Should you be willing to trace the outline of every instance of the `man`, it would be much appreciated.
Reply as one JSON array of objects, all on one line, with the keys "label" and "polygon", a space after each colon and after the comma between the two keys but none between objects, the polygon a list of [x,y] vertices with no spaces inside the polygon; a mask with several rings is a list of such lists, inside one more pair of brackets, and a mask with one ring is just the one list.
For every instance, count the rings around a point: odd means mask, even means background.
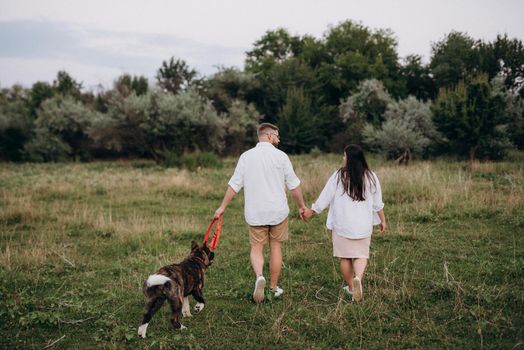
[{"label": "man", "polygon": [[264,257],[263,252],[265,243],[269,243],[270,255],[269,267],[270,273],[270,288],[275,297],[280,297],[284,290],[277,286],[282,267],[282,260],[281,243],[288,239],[288,221],[289,209],[286,194],[286,188],[290,191],[301,213],[306,209],[300,187],[300,181],[294,171],[288,156],[276,148],[280,141],[279,131],[276,126],[268,123],[263,123],[258,128],[257,132],[259,141],[255,147],[243,153],[240,157],[233,175],[230,180],[222,203],[215,213],[215,218],[221,217],[232,198],[244,187],[245,205],[244,209],[245,219],[249,226],[251,247],[250,256],[251,265],[256,276],[253,298],[256,303],[264,301],[264,292],[266,281],[263,275]]}]

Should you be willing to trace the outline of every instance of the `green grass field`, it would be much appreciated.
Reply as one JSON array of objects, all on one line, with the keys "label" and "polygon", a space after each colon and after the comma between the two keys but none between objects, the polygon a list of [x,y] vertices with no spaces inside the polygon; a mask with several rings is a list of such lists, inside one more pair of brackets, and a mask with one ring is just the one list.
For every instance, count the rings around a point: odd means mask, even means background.
[{"label": "green grass field", "polygon": [[[132,349],[223,348],[329,349],[333,348],[398,349],[513,349],[524,348],[524,164],[520,162],[481,163],[465,168],[464,163],[444,161],[418,162],[404,168],[372,157],[371,164],[381,180],[389,229],[385,237],[374,234],[364,289],[364,300],[356,305],[342,294],[338,261],[332,257],[330,235],[324,227],[326,212],[306,224],[300,221],[291,200],[290,240],[284,247],[284,266],[280,284],[285,290],[284,298],[257,305],[250,301],[254,279],[250,266],[247,228],[243,218],[243,195],[237,196],[224,215],[224,226],[214,265],[207,271],[206,309],[192,318],[182,321],[189,329],[175,332],[170,327],[168,305],[155,316],[149,326],[147,339],[139,339],[136,333],[145,303],[141,290],[143,281],[161,266],[181,260],[188,254],[191,240],[200,241],[213,214],[221,200],[236,160],[226,158],[222,168],[188,170],[166,169],[147,162],[101,162],[82,164],[0,164],[0,349],[61,349],[128,348]],[[308,206],[317,197],[330,173],[340,165],[341,155],[291,157],[301,181]]]}]

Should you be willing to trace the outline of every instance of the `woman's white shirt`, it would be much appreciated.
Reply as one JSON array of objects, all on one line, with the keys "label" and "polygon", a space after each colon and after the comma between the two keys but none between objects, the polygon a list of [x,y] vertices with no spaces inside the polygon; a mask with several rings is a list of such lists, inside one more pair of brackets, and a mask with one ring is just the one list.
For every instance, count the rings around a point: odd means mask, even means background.
[{"label": "woman's white shirt", "polygon": [[374,184],[366,177],[365,184],[364,201],[355,201],[344,191],[338,169],[329,179],[321,193],[311,208],[318,214],[329,206],[328,215],[326,225],[328,229],[332,230],[341,236],[353,239],[365,238],[371,236],[373,224],[379,224],[380,220],[377,214],[384,206],[380,183],[375,173],[371,172],[374,179]]}]

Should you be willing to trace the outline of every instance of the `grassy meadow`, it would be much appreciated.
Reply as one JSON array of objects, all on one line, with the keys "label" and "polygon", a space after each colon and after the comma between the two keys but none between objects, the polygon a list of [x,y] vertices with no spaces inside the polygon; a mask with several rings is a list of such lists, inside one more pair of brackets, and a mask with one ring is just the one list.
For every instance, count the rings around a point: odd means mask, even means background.
[{"label": "grassy meadow", "polygon": [[[187,330],[174,332],[169,321],[170,310],[167,304],[152,318],[146,340],[136,335],[145,304],[141,289],[144,279],[163,265],[180,261],[188,254],[191,240],[200,241],[215,210],[219,205],[237,159],[225,159],[221,168],[205,168],[192,171],[160,167],[151,162],[131,161],[57,164],[0,164],[0,349],[171,349],[175,348],[236,349],[266,348],[289,349],[416,349],[524,349],[524,162],[477,163],[465,168],[465,163],[446,161],[416,162],[404,168],[372,156],[371,164],[381,180],[389,229],[385,237],[373,235],[370,259],[364,284],[364,300],[357,304],[344,295],[337,260],[332,257],[331,238],[325,227],[326,212],[308,223],[300,222],[295,204],[291,201],[290,241],[284,245],[284,265],[280,285],[285,291],[284,298],[257,305],[250,301],[254,280],[249,261],[249,241],[243,215],[243,194],[234,199],[224,216],[224,227],[214,263],[207,272],[206,307],[202,313],[184,321]],[[341,163],[341,155],[292,156],[295,171],[301,179],[308,206],[317,197],[329,175]]]}]

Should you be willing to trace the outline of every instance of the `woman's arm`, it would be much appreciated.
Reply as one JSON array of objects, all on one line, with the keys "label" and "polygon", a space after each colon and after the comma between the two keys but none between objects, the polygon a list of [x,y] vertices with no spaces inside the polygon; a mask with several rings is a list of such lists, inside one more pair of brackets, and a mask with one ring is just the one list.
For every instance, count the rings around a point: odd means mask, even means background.
[{"label": "woman's arm", "polygon": [[375,181],[375,192],[373,195],[373,209],[377,214],[380,220],[380,232],[382,236],[384,235],[387,228],[387,226],[385,216],[383,209],[384,205],[382,198],[381,184],[380,183],[377,176],[373,172],[373,174]]},{"label": "woman's arm", "polygon": [[329,206],[333,199],[336,191],[337,183],[337,176],[338,172],[335,172],[328,180],[325,186],[317,199],[313,204],[311,208],[314,212],[319,213],[321,212]]},{"label": "woman's arm", "polygon": [[384,212],[385,211],[381,210],[377,212],[377,213],[379,217],[381,222],[380,223],[380,232],[382,236],[384,235],[387,228],[387,226]]},{"label": "woman's arm", "polygon": [[373,209],[373,211],[378,213],[379,211],[383,209],[384,205],[382,197],[382,194],[381,185],[377,176],[373,173],[373,175],[375,182],[375,192],[374,192],[372,197],[373,201],[372,205]]}]

